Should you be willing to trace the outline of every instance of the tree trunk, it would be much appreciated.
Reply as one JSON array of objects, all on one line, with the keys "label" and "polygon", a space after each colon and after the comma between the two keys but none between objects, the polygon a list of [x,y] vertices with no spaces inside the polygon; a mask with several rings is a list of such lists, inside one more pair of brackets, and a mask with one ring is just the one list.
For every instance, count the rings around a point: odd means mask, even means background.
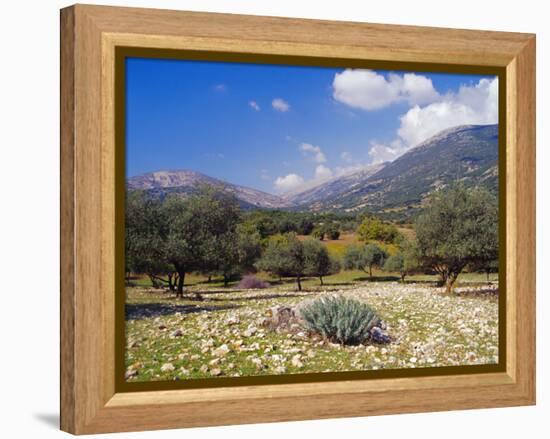
[{"label": "tree trunk", "polygon": [[168,273],[168,282],[169,290],[173,292],[175,289],[174,277],[173,273]]},{"label": "tree trunk", "polygon": [[301,280],[300,276],[297,276],[297,281],[298,291],[302,291]]},{"label": "tree trunk", "polygon": [[181,270],[182,271],[178,271],[178,281],[177,286],[176,297],[183,297],[183,292],[185,276],[185,271]]},{"label": "tree trunk", "polygon": [[372,265],[369,265],[369,275],[371,281],[372,279]]},{"label": "tree trunk", "polygon": [[404,283],[405,281],[405,275],[403,272],[401,275],[401,282]]},{"label": "tree trunk", "polygon": [[224,287],[227,288],[229,283],[229,275],[228,277],[225,273],[223,276]]},{"label": "tree trunk", "polygon": [[323,277],[321,276],[319,276],[320,281],[320,285],[323,286],[324,285],[323,281]]},{"label": "tree trunk", "polygon": [[453,291],[454,285],[458,277],[459,273],[453,272],[449,272],[446,278],[445,285],[445,292],[450,295]]},{"label": "tree trunk", "polygon": [[208,276],[207,283],[211,283],[212,279],[212,275],[210,273]]}]

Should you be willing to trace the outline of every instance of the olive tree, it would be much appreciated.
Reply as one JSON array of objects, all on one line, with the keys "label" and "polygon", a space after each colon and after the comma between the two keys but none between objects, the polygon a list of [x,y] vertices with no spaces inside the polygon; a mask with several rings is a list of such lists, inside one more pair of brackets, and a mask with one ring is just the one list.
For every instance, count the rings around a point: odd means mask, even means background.
[{"label": "olive tree", "polygon": [[344,267],[347,269],[358,269],[363,271],[368,274],[372,280],[372,271],[373,267],[382,267],[388,254],[377,244],[371,243],[369,244],[360,246],[354,245],[347,247],[344,257]]},{"label": "olive tree", "polygon": [[305,274],[308,276],[314,276],[319,278],[321,286],[323,283],[323,277],[332,274],[337,273],[340,269],[340,265],[338,260],[331,258],[325,245],[324,245],[317,240],[309,239],[303,242],[305,265]]},{"label": "olive tree", "polygon": [[468,188],[463,185],[455,185],[446,190],[438,191],[432,197],[428,205],[416,220],[415,226],[418,245],[418,251],[421,262],[439,274],[441,283],[445,287],[447,292],[451,292],[458,277],[467,264],[475,264],[496,259],[498,255],[498,206],[496,197],[483,188]]},{"label": "olive tree", "polygon": [[[148,276],[153,286],[157,286],[161,282],[168,283],[172,289],[172,274],[173,269],[166,257],[166,247],[168,232],[168,219],[163,211],[161,202],[148,196],[143,191],[136,191],[128,194],[126,200],[125,233],[125,263],[127,272],[142,273]],[[168,275],[168,279],[161,278],[164,275]]]},{"label": "olive tree", "polygon": [[235,232],[237,223],[239,219],[239,206],[235,198],[226,194],[206,188],[201,188],[198,194],[185,199],[178,197],[171,197],[164,203],[164,208],[169,219],[169,230],[166,254],[168,261],[174,265],[175,270],[178,274],[176,296],[182,296],[186,273],[197,271],[229,271],[227,264],[233,264],[235,260],[231,253],[235,240]]},{"label": "olive tree", "polygon": [[288,233],[283,235],[275,235],[269,239],[268,243],[260,260],[256,263],[256,267],[260,270],[268,271],[281,277],[286,276],[296,278],[298,291],[302,291],[301,280],[305,273],[305,259],[303,243],[298,239],[295,233]]},{"label": "olive tree", "polygon": [[365,217],[357,229],[357,233],[359,240],[364,242],[375,241],[380,241],[389,243],[393,242],[399,235],[397,228],[392,224],[385,223],[374,217]]},{"label": "olive tree", "polygon": [[389,256],[385,262],[383,267],[384,271],[391,272],[395,272],[399,273],[402,282],[405,282],[405,277],[419,271],[421,268],[418,257],[418,251],[415,243],[406,239],[403,236],[398,242],[399,251],[394,255]]}]

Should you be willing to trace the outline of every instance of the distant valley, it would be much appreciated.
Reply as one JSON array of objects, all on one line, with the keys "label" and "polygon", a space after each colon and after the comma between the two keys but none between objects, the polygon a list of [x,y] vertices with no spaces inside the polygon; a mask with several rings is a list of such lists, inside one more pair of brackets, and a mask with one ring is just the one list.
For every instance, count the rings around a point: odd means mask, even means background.
[{"label": "distant valley", "polygon": [[144,190],[156,197],[164,197],[170,194],[185,196],[196,192],[198,187],[205,185],[219,189],[236,197],[243,208],[282,209],[317,211],[341,211],[352,212],[365,210],[395,219],[407,217],[419,208],[430,193],[455,181],[461,181],[467,185],[481,185],[496,193],[498,189],[498,125],[470,126],[456,127],[443,131],[415,147],[392,162],[366,167],[354,173],[323,182],[315,187],[283,196],[272,195],[265,192],[227,182],[190,170],[164,170],[133,177],[127,180],[127,190]]}]

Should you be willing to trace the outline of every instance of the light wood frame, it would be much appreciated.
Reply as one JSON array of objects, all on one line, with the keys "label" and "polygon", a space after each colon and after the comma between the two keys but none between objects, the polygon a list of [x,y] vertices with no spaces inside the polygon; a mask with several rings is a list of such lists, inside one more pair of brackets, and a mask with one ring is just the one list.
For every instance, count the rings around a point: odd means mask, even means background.
[{"label": "light wood frame", "polygon": [[[535,36],[526,34],[233,15],[80,5],[61,10],[61,429],[76,434],[370,415],[535,404]],[[115,332],[114,273],[115,210],[114,177],[115,150],[114,129],[114,78],[115,48],[120,46],[282,55],[499,67],[505,69],[506,75],[506,297],[506,372],[478,374],[271,385],[222,388],[116,393],[114,371]]]}]

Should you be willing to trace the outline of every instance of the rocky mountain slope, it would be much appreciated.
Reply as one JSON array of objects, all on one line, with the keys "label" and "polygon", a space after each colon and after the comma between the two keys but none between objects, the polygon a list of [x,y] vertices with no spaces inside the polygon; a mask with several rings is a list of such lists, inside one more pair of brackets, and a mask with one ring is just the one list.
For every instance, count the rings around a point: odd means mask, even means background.
[{"label": "rocky mountain slope", "polygon": [[[375,212],[401,211],[419,207],[428,194],[436,189],[444,187],[455,181],[461,181],[468,185],[481,185],[496,193],[498,186],[498,125],[485,125],[483,126],[460,126],[445,130],[415,147],[400,157],[373,173],[362,178],[358,175],[347,176],[341,181],[330,182],[330,186],[337,186],[343,189],[326,196],[324,187],[317,187],[315,192],[321,196],[311,198],[299,208],[310,210],[341,210],[352,211],[366,209]],[[346,182],[354,182],[346,188]]]},{"label": "rocky mountain slope", "polygon": [[430,193],[455,181],[461,181],[468,185],[481,185],[496,193],[498,189],[498,125],[487,125],[479,126],[470,125],[451,128],[443,131],[415,147],[392,162],[370,166],[354,173],[330,180],[312,188],[284,196],[277,196],[254,189],[229,183],[191,170],[159,171],[129,178],[126,183],[129,190],[141,189],[161,198],[171,193],[186,195],[196,192],[200,185],[211,186],[235,195],[244,208],[286,209],[316,211],[335,210],[352,212],[365,209],[374,213],[386,214],[395,217],[406,217],[419,208]]},{"label": "rocky mountain slope", "polygon": [[213,187],[235,196],[240,202],[242,207],[249,208],[264,208],[269,209],[290,207],[290,203],[281,197],[266,193],[258,190],[243,186],[233,184],[211,177],[195,171],[187,170],[175,170],[171,171],[163,170],[132,177],[127,180],[127,186],[128,190],[145,190],[152,195],[161,197],[171,194],[176,194],[187,195],[195,193],[200,186],[204,185]]}]

